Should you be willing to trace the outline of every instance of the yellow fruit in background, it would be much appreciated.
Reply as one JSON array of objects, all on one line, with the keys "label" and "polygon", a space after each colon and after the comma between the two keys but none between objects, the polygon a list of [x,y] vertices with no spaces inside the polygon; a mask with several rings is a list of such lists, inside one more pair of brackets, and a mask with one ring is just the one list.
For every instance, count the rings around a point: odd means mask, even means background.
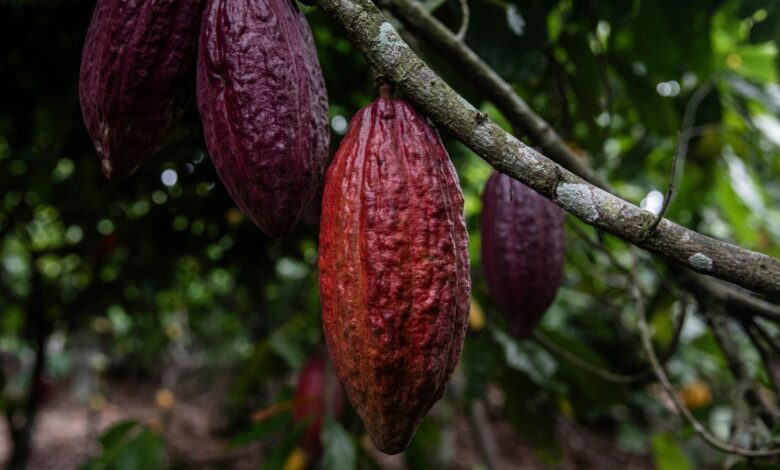
[{"label": "yellow fruit in background", "polygon": [[158,408],[162,410],[168,410],[172,408],[175,402],[175,394],[170,390],[166,388],[157,391],[155,397],[155,401]]},{"label": "yellow fruit in background", "polygon": [[243,222],[244,217],[240,210],[236,208],[231,208],[226,211],[225,216],[227,222],[230,227],[236,227]]},{"label": "yellow fruit in background", "polygon": [[469,328],[475,331],[479,331],[485,328],[486,323],[486,319],[485,314],[483,310],[476,300],[472,298],[470,307],[469,316],[468,320]]},{"label": "yellow fruit in background", "polygon": [[305,470],[307,462],[307,457],[305,452],[301,447],[296,447],[290,455],[285,463],[284,470]]},{"label": "yellow fruit in background", "polygon": [[696,409],[708,406],[712,403],[712,396],[711,391],[708,385],[701,381],[693,381],[681,387],[678,393],[682,400],[689,409]]}]

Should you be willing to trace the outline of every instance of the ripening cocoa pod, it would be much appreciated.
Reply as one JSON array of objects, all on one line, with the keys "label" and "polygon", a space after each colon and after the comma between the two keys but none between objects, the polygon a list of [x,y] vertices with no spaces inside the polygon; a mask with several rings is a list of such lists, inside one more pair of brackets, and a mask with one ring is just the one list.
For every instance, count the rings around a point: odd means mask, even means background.
[{"label": "ripening cocoa pod", "polygon": [[523,338],[530,335],[554,299],[560,285],[565,255],[564,218],[563,211],[551,202],[528,187],[504,174],[493,172],[488,181],[482,198],[481,239],[482,264],[490,296],[502,310],[514,335]]},{"label": "ripening cocoa pod", "polygon": [[309,419],[308,424],[302,438],[301,445],[311,459],[316,459],[322,453],[321,438],[322,425],[327,409],[332,419],[337,420],[341,419],[344,410],[343,403],[343,391],[335,376],[328,380],[325,360],[320,355],[315,355],[306,361],[299,374],[294,400],[293,413],[293,421],[297,423]]},{"label": "ripening cocoa pod", "polygon": [[326,174],[320,232],[319,271],[324,331],[335,372],[378,450],[392,455],[404,450],[426,412],[440,399],[458,361],[463,344],[470,301],[470,281],[467,234],[463,210],[463,198],[455,170],[435,130],[405,101],[382,97],[356,114]]},{"label": "ripening cocoa pod", "polygon": [[200,0],[98,0],[91,20],[82,54],[79,87],[80,101],[85,124],[101,161],[103,174],[110,180],[122,180],[131,175],[139,165],[158,152],[178,122],[188,95],[195,65],[195,56],[204,2]]},{"label": "ripening cocoa pod", "polygon": [[311,32],[303,14],[292,0],[209,0],[204,17],[200,42],[197,75],[197,96],[206,142],[217,172],[231,197],[241,210],[267,234],[277,236],[292,230],[315,192],[324,172],[329,140],[327,95]]}]

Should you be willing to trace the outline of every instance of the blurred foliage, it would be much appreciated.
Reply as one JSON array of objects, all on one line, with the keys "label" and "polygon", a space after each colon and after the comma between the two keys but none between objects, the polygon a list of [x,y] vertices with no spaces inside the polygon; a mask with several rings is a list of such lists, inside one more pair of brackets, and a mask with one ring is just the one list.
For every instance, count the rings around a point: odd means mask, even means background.
[{"label": "blurred foliage", "polygon": [[[303,223],[286,239],[269,239],[244,218],[230,201],[207,156],[194,102],[163,151],[126,182],[113,185],[104,179],[81,120],[77,92],[80,51],[94,2],[81,0],[0,0],[0,72],[0,323],[0,353],[19,362],[18,372],[8,377],[1,403],[7,409],[23,398],[37,330],[43,321],[49,334],[47,376],[70,379],[85,400],[101,389],[100,378],[171,382],[170,373],[196,390],[207,389],[214,378],[231,377],[224,430],[238,444],[260,440],[268,444],[268,468],[280,468],[294,449],[302,428],[293,426],[287,412],[253,424],[251,414],[290,399],[293,374],[321,345],[317,279],[317,226]],[[650,192],[665,190],[686,107],[701,86],[711,87],[695,115],[683,176],[668,217],[695,230],[780,257],[780,88],[779,84],[780,2],[769,0],[534,0],[530,1],[470,0],[471,20],[465,41],[513,85],[518,93],[632,202],[651,204]],[[476,399],[501,390],[499,412],[546,462],[555,464],[561,456],[554,416],[562,415],[599,432],[614,435],[621,449],[653,454],[658,468],[691,468],[735,461],[706,448],[675,417],[651,380],[632,385],[614,385],[556,357],[533,341],[519,342],[510,336],[486,293],[479,262],[480,193],[491,169],[458,142],[446,140],[465,193],[475,298],[486,312],[486,324],[468,334],[460,369],[465,378],[463,393],[451,393],[424,421],[405,457],[412,468],[443,467],[452,459],[454,417]],[[541,328],[559,346],[596,365],[613,370],[636,371],[645,367],[625,273],[578,234],[597,235],[574,220],[580,231],[569,231],[564,285]],[[732,405],[734,381],[708,328],[696,315],[689,315],[677,351],[667,365],[676,384],[708,383],[713,402],[695,411],[716,435],[726,439],[751,411]],[[339,28],[319,10],[307,7],[329,92],[334,150],[350,116],[374,98],[370,71]],[[161,437],[137,423],[121,423],[102,436],[103,452],[83,468],[159,468],[164,458]],[[367,467],[372,460],[359,419],[352,411],[341,424],[329,420],[323,430],[323,468]],[[672,339],[674,317],[684,305],[659,283],[665,272],[646,262],[638,273],[653,294],[651,311],[656,343],[663,349]],[[420,51],[469,100],[506,127],[500,115],[463,76],[421,42]],[[760,359],[740,329],[731,328],[753,376],[769,387]],[[459,2],[430,2],[437,16],[455,30],[460,24]],[[624,267],[632,262],[625,244],[608,236],[603,244]],[[771,431],[750,429],[733,436],[738,440]],[[36,321],[29,311],[39,306],[44,316]],[[176,182],[163,185],[163,171]]]},{"label": "blurred foliage", "polygon": [[83,466],[81,470],[106,470],[110,469],[123,470],[152,470],[164,468],[165,460],[164,443],[162,439],[148,428],[132,421],[125,421],[112,426],[100,439],[100,443],[103,449],[101,454],[97,457],[92,459]]}]

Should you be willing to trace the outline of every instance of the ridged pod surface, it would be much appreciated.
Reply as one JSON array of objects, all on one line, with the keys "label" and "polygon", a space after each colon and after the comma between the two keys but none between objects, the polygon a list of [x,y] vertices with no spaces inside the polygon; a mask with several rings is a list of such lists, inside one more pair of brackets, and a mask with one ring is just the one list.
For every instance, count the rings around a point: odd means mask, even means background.
[{"label": "ridged pod surface", "polygon": [[463,211],[463,198],[455,170],[434,128],[406,102],[383,97],[356,113],[327,173],[323,197],[320,236],[319,274],[325,337],[336,374],[344,386],[348,397],[361,417],[377,449],[390,455],[403,451],[424,415],[440,397],[459,359],[465,335],[470,298],[468,239]]},{"label": "ridged pod surface", "polygon": [[504,174],[493,172],[488,181],[482,198],[481,241],[482,263],[487,284],[491,297],[503,311],[513,334],[521,338],[529,336],[554,299],[560,285],[565,256],[564,214],[561,209],[528,187]]},{"label": "ridged pod surface", "polygon": [[329,140],[327,94],[312,35],[304,15],[291,0],[209,0],[204,16],[199,49],[197,87],[198,106],[202,118],[206,142],[217,172],[237,206],[267,234],[277,236],[292,230],[315,192],[324,172]]},{"label": "ridged pod surface", "polygon": [[139,165],[158,152],[177,124],[189,91],[195,64],[196,51],[204,1],[199,0],[98,0],[91,20],[82,54],[79,89],[82,112],[87,129],[101,161],[103,174],[110,180],[122,180],[131,175]]},{"label": "ridged pod surface", "polygon": [[343,412],[343,391],[338,381],[333,376],[329,382],[327,375],[327,363],[321,356],[315,355],[308,359],[299,373],[297,385],[295,393],[293,411],[293,421],[297,423],[308,419],[308,425],[302,437],[301,445],[312,459],[321,455],[322,449],[320,435],[327,408],[331,418],[337,420],[341,419]]}]

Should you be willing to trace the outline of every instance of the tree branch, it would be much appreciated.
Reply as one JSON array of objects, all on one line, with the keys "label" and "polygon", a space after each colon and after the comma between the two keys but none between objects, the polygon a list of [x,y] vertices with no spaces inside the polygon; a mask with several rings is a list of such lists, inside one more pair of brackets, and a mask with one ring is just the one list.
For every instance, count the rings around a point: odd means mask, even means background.
[{"label": "tree branch", "polygon": [[[405,96],[436,122],[495,168],[532,188],[584,222],[616,235],[655,254],[667,257],[696,271],[720,278],[756,291],[780,297],[780,260],[702,235],[665,219],[661,222],[653,235],[644,240],[643,235],[654,219],[654,215],[591,184],[524,144],[492,122],[460,96],[440,78],[408,47],[374,4],[367,0],[318,0],[318,4],[344,27],[354,43],[370,64],[395,84]],[[545,134],[553,132],[549,127]]]},{"label": "tree branch", "polygon": [[[589,178],[586,174],[591,173],[596,176],[559,136],[553,132],[540,133],[539,129],[550,129],[549,125],[531,110],[506,82],[485,63],[464,43],[457,38],[441,23],[419,4],[412,0],[379,0],[398,16],[406,28],[429,43],[457,69],[468,71],[466,75],[486,94],[488,99],[506,116],[516,130],[524,131],[554,160],[598,186],[611,192],[608,182],[601,178]],[[725,303],[730,314],[740,318],[746,316],[759,316],[780,322],[780,307],[768,303],[725,283],[716,283],[713,279],[671,266],[673,274],[677,281],[700,298],[719,298]],[[699,132],[700,128],[691,128],[690,137]],[[656,227],[655,221],[651,229],[645,233],[651,233]],[[667,197],[665,203],[671,198]]]}]

